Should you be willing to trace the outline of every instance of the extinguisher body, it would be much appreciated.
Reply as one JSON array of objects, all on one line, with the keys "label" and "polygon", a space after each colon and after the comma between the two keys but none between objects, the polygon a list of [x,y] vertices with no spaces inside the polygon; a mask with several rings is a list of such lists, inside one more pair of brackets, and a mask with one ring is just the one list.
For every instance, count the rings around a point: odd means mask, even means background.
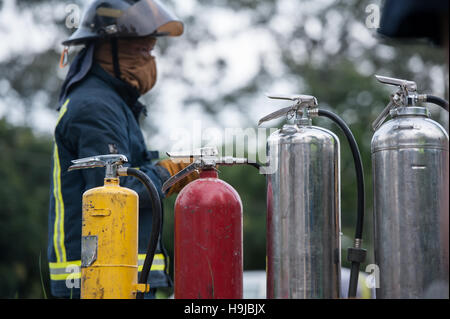
[{"label": "extinguisher body", "polygon": [[298,299],[321,298],[339,298],[340,292],[340,168],[339,160],[340,156],[339,139],[331,131],[311,125],[287,125],[270,135],[267,142],[267,151],[271,169],[267,175],[267,298],[293,298]]},{"label": "extinguisher body", "polygon": [[105,178],[104,186],[94,188],[87,191],[83,194],[82,205],[83,209],[82,216],[82,230],[81,299],[121,299],[136,298],[138,267],[138,196],[135,191],[119,186],[119,178]]},{"label": "extinguisher body", "polygon": [[383,124],[374,134],[371,144],[374,202],[374,239],[375,261],[379,268],[379,287],[376,292],[377,298],[425,298],[434,284],[446,281],[446,298],[448,298],[448,261],[445,256],[448,256],[449,172],[449,156],[448,135],[441,125],[429,118],[428,111],[422,107],[401,107],[391,111],[392,119]]},{"label": "extinguisher body", "polygon": [[190,183],[182,189],[176,200],[175,207],[175,226],[174,263],[175,299],[241,299],[243,295],[243,253],[242,204],[238,193],[228,184],[218,178],[217,173],[213,168],[200,171],[200,178]]}]

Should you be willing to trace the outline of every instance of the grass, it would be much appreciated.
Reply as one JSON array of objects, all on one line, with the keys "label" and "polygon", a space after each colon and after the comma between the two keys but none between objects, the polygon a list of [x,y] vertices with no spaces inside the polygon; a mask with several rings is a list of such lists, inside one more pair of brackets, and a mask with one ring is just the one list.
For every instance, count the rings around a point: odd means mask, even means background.
[{"label": "grass", "polygon": [[42,271],[41,256],[41,252],[40,250],[39,259],[39,265],[40,277],[42,290],[44,297],[44,299],[48,299],[44,283]]}]

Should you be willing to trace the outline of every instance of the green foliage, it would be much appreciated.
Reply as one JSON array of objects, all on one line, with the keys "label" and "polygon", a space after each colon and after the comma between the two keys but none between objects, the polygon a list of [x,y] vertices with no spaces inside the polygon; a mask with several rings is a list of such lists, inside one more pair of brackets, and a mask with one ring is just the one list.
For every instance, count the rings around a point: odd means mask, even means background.
[{"label": "green foliage", "polygon": [[[0,298],[12,298],[16,295],[20,298],[38,298],[43,296],[43,289],[40,278],[42,269],[44,279],[48,278],[46,258],[47,219],[50,173],[51,144],[49,139],[35,137],[30,128],[10,126],[5,120],[1,118],[0,126],[0,178],[3,182],[0,192],[1,213],[0,218],[0,249],[1,253],[0,268]],[[41,259],[42,265],[38,265]]]},{"label": "green foliage", "polygon": [[259,174],[258,170],[250,166],[237,166],[233,167],[220,167],[220,178],[233,186],[240,195],[243,204],[244,250],[244,270],[254,270],[265,269],[266,265],[266,241],[265,237],[266,225],[266,203],[265,196],[266,192],[265,185],[265,176]]}]

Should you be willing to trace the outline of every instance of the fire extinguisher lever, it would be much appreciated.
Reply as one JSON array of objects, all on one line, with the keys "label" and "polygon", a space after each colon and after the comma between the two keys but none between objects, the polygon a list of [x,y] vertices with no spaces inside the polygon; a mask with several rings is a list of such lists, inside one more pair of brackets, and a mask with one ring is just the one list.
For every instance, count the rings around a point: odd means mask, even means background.
[{"label": "fire extinguisher lever", "polygon": [[384,84],[395,86],[399,87],[406,92],[413,92],[417,91],[417,84],[413,81],[395,78],[384,76],[379,75],[375,75],[376,79],[380,82]]},{"label": "fire extinguisher lever", "polygon": [[317,107],[318,103],[316,97],[309,95],[274,95],[268,94],[267,97],[273,99],[277,99],[294,101],[293,105],[278,110],[260,119],[258,123],[258,126],[264,122],[278,118],[282,116],[291,114],[296,115],[299,120],[305,119],[307,123],[311,116],[317,116]]},{"label": "fire extinguisher lever", "polygon": [[383,123],[388,116],[397,108],[402,107],[415,106],[416,103],[425,102],[433,103],[439,105],[448,111],[448,102],[440,98],[425,94],[417,94],[417,86],[415,82],[406,80],[383,76],[375,75],[376,79],[380,82],[387,85],[397,86],[398,90],[393,94],[391,94],[389,103],[372,124],[373,131],[376,131]]},{"label": "fire extinguisher lever", "polygon": [[174,175],[165,182],[162,187],[162,191],[165,193],[166,191],[180,180],[191,174],[192,172],[197,171],[200,167],[199,163],[195,162],[194,162],[183,169]]},{"label": "fire extinguisher lever", "polygon": [[106,167],[106,171],[105,178],[114,178],[118,177],[117,170],[120,167],[125,163],[129,161],[126,156],[121,154],[107,154],[105,155],[100,155],[78,159],[70,161],[74,164],[68,168],[68,171],[71,171],[79,169],[83,169],[101,167]]},{"label": "fire extinguisher lever", "polygon": [[192,163],[174,175],[165,182],[162,187],[162,191],[165,192],[172,186],[180,180],[192,173],[192,172],[204,169],[215,169],[217,165],[221,165],[228,166],[239,164],[247,164],[248,160],[245,158],[235,158],[230,156],[220,157],[217,147],[205,147],[196,150],[192,154],[188,154],[181,152],[176,152],[166,153],[171,159],[176,160],[187,160]]},{"label": "fire extinguisher lever", "polygon": [[415,82],[402,79],[395,78],[378,75],[375,75],[376,79],[380,82],[384,84],[398,87],[398,91],[390,96],[390,101],[380,114],[375,120],[372,124],[372,127],[375,132],[381,125],[384,121],[389,115],[391,110],[398,107],[405,106],[412,104],[420,100],[419,96],[416,92],[417,90],[417,86]]}]

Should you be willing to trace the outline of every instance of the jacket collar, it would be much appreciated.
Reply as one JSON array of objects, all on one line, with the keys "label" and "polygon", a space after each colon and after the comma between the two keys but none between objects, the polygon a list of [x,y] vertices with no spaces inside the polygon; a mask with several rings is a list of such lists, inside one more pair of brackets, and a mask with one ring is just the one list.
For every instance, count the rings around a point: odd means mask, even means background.
[{"label": "jacket collar", "polygon": [[116,92],[121,96],[124,101],[129,107],[133,113],[137,120],[142,112],[146,117],[147,113],[146,107],[138,101],[140,94],[138,90],[134,87],[124,81],[121,80],[114,77],[105,71],[98,63],[94,62],[91,70],[92,74],[96,76],[102,80]]},{"label": "jacket collar", "polygon": [[84,79],[89,72],[92,66],[93,61],[94,49],[95,47],[93,43],[90,43],[84,48],[79,52],[72,62],[65,80],[64,81],[60,93],[59,98],[59,102],[58,111],[66,100],[68,94],[72,87]]}]

